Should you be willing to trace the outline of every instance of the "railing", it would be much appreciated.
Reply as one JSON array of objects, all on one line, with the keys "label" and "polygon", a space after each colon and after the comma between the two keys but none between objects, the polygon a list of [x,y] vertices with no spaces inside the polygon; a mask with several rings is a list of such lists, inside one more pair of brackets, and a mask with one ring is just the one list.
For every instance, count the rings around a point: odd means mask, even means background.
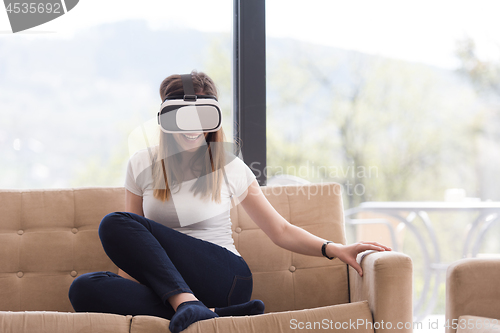
[{"label": "railing", "polygon": [[[423,291],[414,304],[414,315],[417,321],[432,313],[438,299],[438,291],[449,263],[442,262],[440,249],[433,224],[428,213],[435,212],[445,213],[450,212],[478,212],[477,216],[470,224],[463,247],[462,257],[476,257],[487,233],[500,218],[500,202],[465,202],[364,202],[359,206],[345,211],[346,225],[383,224],[389,229],[394,250],[398,250],[395,231],[393,225],[386,219],[362,219],[354,218],[358,213],[367,212],[381,214],[391,217],[404,224],[411,233],[415,236],[424,259],[424,280]],[[414,223],[418,220],[422,221],[424,233]],[[435,277],[435,284],[431,287],[431,279]],[[430,244],[424,240],[427,236],[430,240]],[[429,300],[425,306],[423,305],[428,298]]]}]

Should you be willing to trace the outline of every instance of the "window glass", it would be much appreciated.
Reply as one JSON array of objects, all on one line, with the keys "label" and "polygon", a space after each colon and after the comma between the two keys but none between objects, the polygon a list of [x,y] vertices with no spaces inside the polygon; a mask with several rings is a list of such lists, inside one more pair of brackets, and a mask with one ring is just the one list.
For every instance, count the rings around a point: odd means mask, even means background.
[{"label": "window glass", "polygon": [[[496,16],[500,9],[497,1],[399,1],[395,0],[361,1],[312,0],[307,2],[290,0],[266,0],[267,103],[267,168],[268,184],[337,182],[343,186],[344,208],[352,209],[367,201],[460,202],[464,204],[485,201],[500,201],[500,175],[497,170],[500,163],[500,36],[500,22]],[[442,282],[447,263],[462,258],[466,238],[475,218],[479,226],[469,245],[475,253],[500,253],[498,241],[500,226],[495,215],[478,216],[478,210],[467,212],[424,212],[420,215],[399,212],[403,220],[412,221],[412,229],[387,214],[381,216],[369,212],[351,216],[360,219],[371,219],[377,226],[347,226],[348,241],[382,239],[392,244],[386,225],[372,219],[382,218],[392,226],[399,249],[412,257],[414,268],[415,312],[420,315],[444,313],[445,288]],[[434,229],[435,243],[429,232],[429,225]],[[434,243],[441,249],[436,254]]]},{"label": "window glass", "polygon": [[[496,102],[500,95],[480,93],[467,71],[473,61],[465,59],[471,40],[481,61],[500,61],[498,30],[500,25],[493,14],[498,5],[494,1],[466,2],[439,1],[333,1],[313,0],[305,7],[301,1],[268,0],[266,4],[267,54],[267,82],[268,174],[271,184],[274,176],[284,174],[298,177],[313,182],[337,181],[344,185],[347,208],[368,200],[443,200],[445,191],[450,188],[464,188],[468,196],[494,200],[500,199],[500,177],[496,171],[499,160],[498,125],[500,119]],[[483,79],[499,80],[498,68],[492,65]]]},{"label": "window glass", "polygon": [[155,117],[160,105],[159,85],[167,75],[188,73],[194,69],[205,72],[215,80],[219,90],[219,98],[223,113],[223,125],[227,138],[232,139],[231,90],[232,21],[232,0],[162,2],[149,0],[136,2],[86,0],[78,3],[73,9],[57,19],[25,31],[12,34],[7,16],[2,12],[0,31],[0,117],[0,188],[51,188],[89,186],[123,186],[125,169],[129,155],[128,136],[139,124]]}]

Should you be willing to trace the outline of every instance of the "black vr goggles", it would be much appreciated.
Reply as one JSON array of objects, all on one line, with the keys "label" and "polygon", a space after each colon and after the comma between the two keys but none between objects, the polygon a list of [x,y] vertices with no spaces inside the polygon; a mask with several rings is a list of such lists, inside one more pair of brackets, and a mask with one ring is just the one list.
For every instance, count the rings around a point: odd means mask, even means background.
[{"label": "black vr goggles", "polygon": [[161,131],[168,133],[184,133],[207,132],[214,132],[220,129],[222,124],[222,114],[216,97],[211,95],[195,95],[191,74],[181,75],[184,91],[184,95],[167,96],[163,102],[157,116]]}]

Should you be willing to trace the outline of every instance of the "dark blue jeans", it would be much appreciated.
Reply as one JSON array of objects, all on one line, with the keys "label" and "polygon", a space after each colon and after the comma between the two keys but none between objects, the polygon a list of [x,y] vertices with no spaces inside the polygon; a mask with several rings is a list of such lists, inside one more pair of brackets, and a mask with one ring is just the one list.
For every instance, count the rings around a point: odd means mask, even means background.
[{"label": "dark blue jeans", "polygon": [[252,275],[243,258],[218,245],[189,236],[143,217],[132,213],[116,212],[104,217],[99,227],[99,236],[106,254],[116,265],[140,283],[123,278],[112,272],[98,272],[83,274],[74,280],[69,290],[69,297],[75,312],[99,312],[126,315],[151,315],[171,319],[174,312],[167,299],[172,296],[183,292],[192,293],[209,308],[222,307],[243,303],[250,300],[252,291]]}]

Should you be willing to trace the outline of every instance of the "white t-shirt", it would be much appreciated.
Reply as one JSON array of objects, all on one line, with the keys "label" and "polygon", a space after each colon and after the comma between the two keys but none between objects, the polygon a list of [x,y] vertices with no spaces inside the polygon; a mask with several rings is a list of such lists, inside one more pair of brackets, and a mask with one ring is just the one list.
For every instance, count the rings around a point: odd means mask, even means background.
[{"label": "white t-shirt", "polygon": [[143,209],[145,217],[190,236],[214,243],[225,248],[238,255],[232,236],[230,215],[231,197],[238,198],[243,194],[256,177],[247,165],[237,157],[229,158],[224,168],[226,176],[223,180],[221,186],[221,202],[217,203],[210,198],[201,199],[200,194],[196,195],[190,190],[196,179],[183,182],[180,187],[173,188],[171,199],[164,202],[154,197],[153,192],[152,161],[148,150],[144,149],[135,153],[128,162],[125,188],[131,192],[143,198]]}]

